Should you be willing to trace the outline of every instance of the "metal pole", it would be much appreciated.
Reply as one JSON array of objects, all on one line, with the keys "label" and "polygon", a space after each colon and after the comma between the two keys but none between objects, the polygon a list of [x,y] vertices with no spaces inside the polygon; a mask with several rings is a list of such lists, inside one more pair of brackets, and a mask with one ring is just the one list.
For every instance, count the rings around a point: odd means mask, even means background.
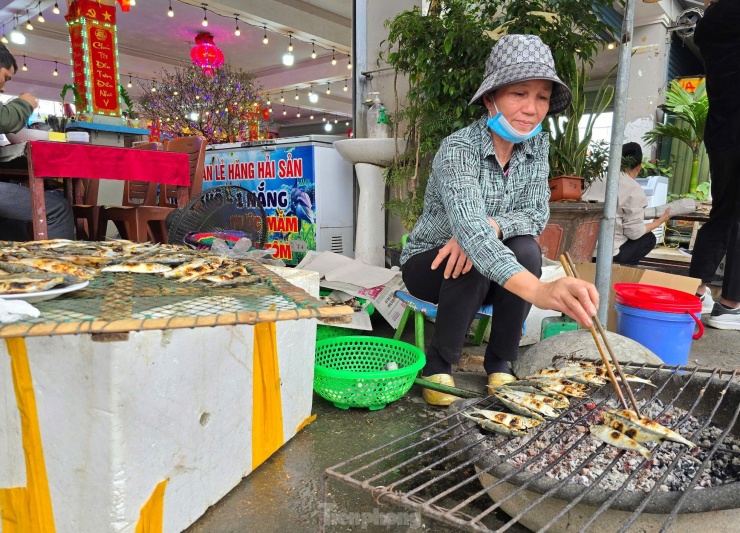
[{"label": "metal pole", "polygon": [[624,139],[624,134],[626,115],[627,95],[629,82],[632,47],[632,38],[634,22],[635,0],[627,0],[623,22],[615,91],[615,101],[611,137],[604,209],[599,230],[595,281],[597,290],[600,296],[600,302],[598,316],[601,322],[606,324],[609,304],[610,284],[616,211],[621,162],[621,152]]}]

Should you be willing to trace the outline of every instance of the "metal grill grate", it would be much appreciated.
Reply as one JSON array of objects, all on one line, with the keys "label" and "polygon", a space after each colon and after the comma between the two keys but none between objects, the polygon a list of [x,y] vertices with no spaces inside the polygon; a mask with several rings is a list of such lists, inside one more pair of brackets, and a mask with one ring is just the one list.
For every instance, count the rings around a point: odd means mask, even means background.
[{"label": "metal grill grate", "polygon": [[[674,446],[675,457],[660,468],[662,474],[649,491],[629,491],[644,468],[653,468],[657,450],[673,446],[670,442],[656,446],[650,459],[639,458],[630,474],[615,488],[604,489],[605,480],[625,456],[625,452],[602,444],[578,462],[567,475],[555,476],[554,472],[588,436],[588,418],[600,409],[618,405],[611,386],[603,387],[586,399],[571,402],[571,407],[556,419],[540,425],[519,445],[514,439],[481,432],[477,426],[457,414],[457,410],[471,407],[500,409],[494,397],[455,403],[446,417],[410,434],[327,469],[323,480],[335,479],[371,492],[379,503],[392,503],[417,511],[426,516],[468,531],[525,531],[524,527],[535,530],[566,531],[598,530],[608,523],[608,531],[648,530],[699,530],[708,518],[707,512],[725,513],[723,520],[740,520],[740,492],[736,481],[698,491],[700,480],[715,474],[711,463],[723,454],[734,465],[740,465],[740,446],[732,443],[740,433],[737,422],[740,411],[740,386],[734,379],[737,373],[713,369],[628,364],[629,372],[652,380],[658,388],[643,385],[634,391],[645,407],[663,415],[676,407],[682,414],[668,426],[677,431],[687,423],[698,424],[692,435],[701,437],[710,426],[719,433],[713,441],[693,439],[699,446],[690,450],[684,445]],[[574,477],[597,458],[611,452],[613,458],[598,476],[587,486],[574,483]],[[683,490],[667,492],[664,485],[677,466],[691,460],[695,465]],[[554,442],[569,442],[560,455],[550,460],[538,471],[537,465],[553,450],[549,447],[534,449],[532,443],[549,432],[556,434]],[[527,458],[519,464],[512,460],[522,454]]]},{"label": "metal grill grate", "polygon": [[243,324],[302,318],[330,318],[351,315],[352,311],[348,306],[331,307],[291,284],[258,263],[244,259],[243,263],[250,273],[261,277],[261,281],[255,284],[227,287],[214,287],[201,282],[183,283],[154,274],[98,273],[86,288],[55,299],[33,304],[41,311],[40,317],[5,325],[0,329],[0,337],[14,337],[87,333],[107,333],[154,329],[169,329],[205,326]]}]

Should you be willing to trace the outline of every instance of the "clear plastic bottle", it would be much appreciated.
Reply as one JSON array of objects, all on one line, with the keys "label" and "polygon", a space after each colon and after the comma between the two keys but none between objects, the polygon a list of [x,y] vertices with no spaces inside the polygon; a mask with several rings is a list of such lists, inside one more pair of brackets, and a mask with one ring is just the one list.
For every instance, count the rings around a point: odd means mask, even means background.
[{"label": "clear plastic bottle", "polygon": [[378,92],[370,92],[369,95],[375,95],[374,102],[372,106],[368,109],[367,116],[367,136],[370,138],[390,138],[390,131],[385,114],[386,109],[380,100]]}]

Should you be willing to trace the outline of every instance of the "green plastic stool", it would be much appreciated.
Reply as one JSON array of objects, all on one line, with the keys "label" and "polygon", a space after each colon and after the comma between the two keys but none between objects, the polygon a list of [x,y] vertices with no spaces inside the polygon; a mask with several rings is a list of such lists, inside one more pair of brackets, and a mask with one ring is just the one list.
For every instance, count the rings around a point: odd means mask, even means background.
[{"label": "green plastic stool", "polygon": [[545,317],[541,323],[541,335],[540,340],[541,340],[569,331],[577,330],[579,327],[577,323],[562,313],[560,316],[550,317]]}]

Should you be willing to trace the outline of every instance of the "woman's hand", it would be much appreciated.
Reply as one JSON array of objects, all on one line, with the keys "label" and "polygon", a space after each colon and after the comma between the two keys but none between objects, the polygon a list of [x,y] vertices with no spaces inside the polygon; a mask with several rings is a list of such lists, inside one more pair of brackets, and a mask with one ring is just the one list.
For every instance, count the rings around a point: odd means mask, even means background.
[{"label": "woman's hand", "polygon": [[594,285],[588,282],[571,277],[561,278],[552,282],[543,282],[528,271],[521,271],[513,275],[504,285],[504,288],[517,295],[541,309],[548,309],[563,312],[582,326],[590,327],[594,324],[590,318],[596,314],[599,303],[599,295]]},{"label": "woman's hand", "polygon": [[465,274],[470,271],[473,266],[472,262],[468,258],[453,236],[448,243],[440,249],[437,256],[430,267],[434,270],[449,256],[444,273],[444,279],[449,279],[451,274],[456,279],[461,273]]}]

